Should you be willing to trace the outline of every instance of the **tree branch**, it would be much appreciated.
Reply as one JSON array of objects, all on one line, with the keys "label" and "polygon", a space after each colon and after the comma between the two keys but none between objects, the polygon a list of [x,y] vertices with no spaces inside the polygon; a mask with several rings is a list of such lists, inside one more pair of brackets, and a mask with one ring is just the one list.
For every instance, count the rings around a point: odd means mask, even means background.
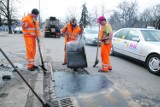
[{"label": "tree branch", "polygon": [[1,10],[4,14],[1,13],[1,15],[5,16],[6,18],[7,14],[3,9]]},{"label": "tree branch", "polygon": [[0,2],[2,5],[2,7],[3,5],[6,9],[7,7],[4,2],[0,1]]},{"label": "tree branch", "polygon": [[0,13],[0,15],[7,17],[6,16],[6,15],[2,13]]}]

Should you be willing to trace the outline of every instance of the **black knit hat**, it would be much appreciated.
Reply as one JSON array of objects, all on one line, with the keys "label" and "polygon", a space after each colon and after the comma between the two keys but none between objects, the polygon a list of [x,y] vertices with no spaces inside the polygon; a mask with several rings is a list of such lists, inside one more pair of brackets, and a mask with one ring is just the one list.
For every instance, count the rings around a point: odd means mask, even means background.
[{"label": "black knit hat", "polygon": [[33,8],[31,13],[36,15],[40,14],[39,13],[38,9],[34,8],[34,10]]},{"label": "black knit hat", "polygon": [[76,19],[77,18],[73,17],[71,19],[72,22],[76,21]]}]

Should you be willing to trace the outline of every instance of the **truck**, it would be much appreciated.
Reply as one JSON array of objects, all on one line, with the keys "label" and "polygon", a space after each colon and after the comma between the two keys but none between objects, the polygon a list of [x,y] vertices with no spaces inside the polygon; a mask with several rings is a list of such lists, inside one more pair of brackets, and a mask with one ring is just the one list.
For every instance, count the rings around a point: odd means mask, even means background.
[{"label": "truck", "polygon": [[55,17],[49,17],[49,19],[46,19],[45,24],[44,37],[51,37],[56,38],[60,38],[61,33],[59,25],[59,20]]}]

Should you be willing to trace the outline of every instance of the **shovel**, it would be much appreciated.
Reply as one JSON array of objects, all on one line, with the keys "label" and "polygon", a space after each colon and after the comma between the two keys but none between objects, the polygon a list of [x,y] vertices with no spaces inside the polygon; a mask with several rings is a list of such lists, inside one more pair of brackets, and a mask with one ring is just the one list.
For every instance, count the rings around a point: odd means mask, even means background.
[{"label": "shovel", "polygon": [[95,67],[99,62],[98,58],[98,54],[99,42],[99,36],[100,28],[100,24],[99,26],[98,39],[97,48],[96,55],[95,64],[92,66]]},{"label": "shovel", "polygon": [[[98,48],[99,46],[97,44],[97,48],[96,55],[95,64],[92,66],[94,67],[99,63],[98,56]],[[99,44],[99,43],[98,42],[98,44]]]},{"label": "shovel", "polygon": [[43,59],[40,46],[40,41],[38,37],[37,32],[35,21],[33,22],[35,27],[36,33],[37,38],[36,36],[38,47],[38,48],[41,60],[42,65],[39,66],[42,68],[42,69],[44,73],[45,76],[46,74],[47,69],[45,68]]},{"label": "shovel", "polygon": [[7,56],[0,47],[0,50],[1,52],[11,65],[14,69],[14,71],[16,71],[22,79],[27,85],[34,94],[42,104],[43,106],[44,107],[52,107],[47,103],[46,102],[44,99],[44,98],[41,97],[41,99],[38,95],[29,84],[25,79],[20,72],[19,70],[18,72],[18,70],[13,64]]}]

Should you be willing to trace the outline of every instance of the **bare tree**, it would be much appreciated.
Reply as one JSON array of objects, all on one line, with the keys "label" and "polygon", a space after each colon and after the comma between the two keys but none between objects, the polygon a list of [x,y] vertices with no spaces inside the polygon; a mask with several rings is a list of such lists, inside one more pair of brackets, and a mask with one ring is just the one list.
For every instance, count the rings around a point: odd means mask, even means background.
[{"label": "bare tree", "polygon": [[136,1],[134,2],[128,2],[124,1],[122,2],[118,5],[116,10],[113,11],[113,13],[110,18],[110,23],[112,24],[113,28],[114,29],[116,30],[120,28],[127,27],[137,27],[137,22],[138,18],[137,20],[138,5]]},{"label": "bare tree", "polygon": [[137,12],[137,8],[138,6],[136,1],[134,2],[127,2],[125,1],[123,2],[118,5],[118,9],[121,15],[121,19],[123,19],[121,21],[123,22],[123,26],[126,27],[133,27],[134,25],[134,18],[138,15],[136,14]]},{"label": "bare tree", "polygon": [[154,18],[155,18],[153,24],[154,27],[155,25],[155,28],[160,30],[160,4],[156,4],[158,5],[153,6],[153,10]]},{"label": "bare tree", "polygon": [[142,12],[144,13],[141,13],[140,18],[140,22],[144,28],[145,27],[150,26],[150,24],[152,21],[152,14],[151,16],[152,11],[150,9],[146,9]]},{"label": "bare tree", "polygon": [[78,11],[77,7],[72,7],[68,8],[66,15],[66,19],[65,17],[64,22],[65,24],[69,22],[71,18],[75,17],[76,19],[78,16]]},{"label": "bare tree", "polygon": [[94,13],[92,14],[94,14],[96,19],[98,19],[99,14],[97,6],[94,8]]},{"label": "bare tree", "polygon": [[[107,10],[106,8],[106,4],[104,3],[102,3],[98,9],[98,15],[101,16],[101,15],[104,16],[111,14],[113,12],[111,10]],[[109,4],[108,3],[108,5],[109,5]]]},{"label": "bare tree", "polygon": [[156,28],[160,19],[160,4],[156,4],[158,5],[154,5],[153,7],[145,9],[141,14],[140,16],[140,20],[142,23],[141,24],[145,27],[150,26],[154,26]]},{"label": "bare tree", "polygon": [[1,9],[0,12],[0,27],[2,24],[2,20]]},{"label": "bare tree", "polygon": [[121,28],[123,23],[121,23],[122,21],[121,20],[121,16],[119,12],[115,11],[114,10],[113,15],[111,15],[109,22],[111,23],[114,30],[117,30]]},{"label": "bare tree", "polygon": [[100,11],[99,9],[100,13],[100,15],[101,15],[105,16],[106,10],[104,5],[103,3],[100,7]]},{"label": "bare tree", "polygon": [[90,27],[98,26],[97,25],[97,20],[99,15],[99,11],[97,7],[98,6],[95,6],[92,11],[89,12],[90,20],[89,18],[90,22]]},{"label": "bare tree", "polygon": [[0,0],[0,15],[4,17],[5,18],[7,18],[9,32],[11,35],[12,31],[11,27],[12,23],[12,19],[14,18],[15,8],[13,4],[14,4],[15,0]]}]

